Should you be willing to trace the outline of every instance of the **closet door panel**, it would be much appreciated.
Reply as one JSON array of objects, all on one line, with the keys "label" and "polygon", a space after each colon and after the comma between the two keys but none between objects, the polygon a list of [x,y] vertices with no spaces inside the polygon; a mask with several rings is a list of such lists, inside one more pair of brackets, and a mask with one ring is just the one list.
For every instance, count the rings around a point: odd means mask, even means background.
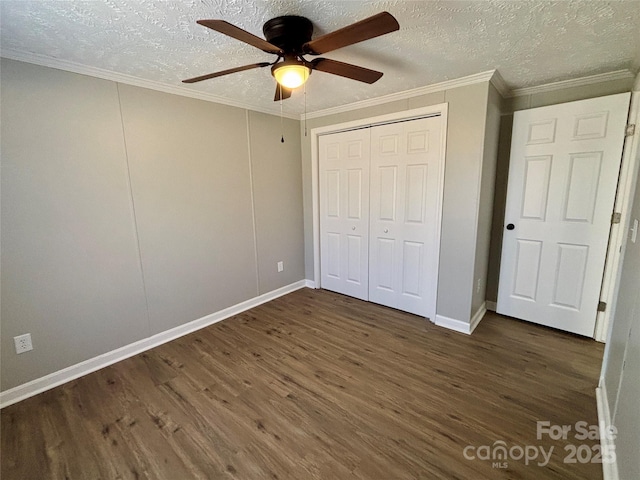
[{"label": "closet door panel", "polygon": [[319,138],[320,207],[321,287],[358,298],[368,300],[369,267],[369,181],[370,133],[368,129],[364,129],[323,136]]},{"label": "closet door panel", "polygon": [[[440,173],[444,165],[441,148],[441,117],[431,117],[410,121],[378,126],[371,128],[371,207],[369,273],[370,277],[369,297],[370,301],[431,318],[435,316],[437,269],[437,259],[439,252],[439,231],[441,184]],[[393,244],[393,254],[387,246]]]}]

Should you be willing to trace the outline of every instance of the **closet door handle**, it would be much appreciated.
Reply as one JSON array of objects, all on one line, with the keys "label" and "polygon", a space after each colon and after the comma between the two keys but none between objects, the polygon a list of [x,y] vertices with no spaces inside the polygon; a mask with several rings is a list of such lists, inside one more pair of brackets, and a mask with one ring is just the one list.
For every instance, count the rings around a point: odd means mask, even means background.
[{"label": "closet door handle", "polygon": [[355,231],[356,229],[356,227],[354,226],[352,226],[352,230]]},{"label": "closet door handle", "polygon": [[388,233],[389,230],[386,228],[384,229],[384,233]]}]

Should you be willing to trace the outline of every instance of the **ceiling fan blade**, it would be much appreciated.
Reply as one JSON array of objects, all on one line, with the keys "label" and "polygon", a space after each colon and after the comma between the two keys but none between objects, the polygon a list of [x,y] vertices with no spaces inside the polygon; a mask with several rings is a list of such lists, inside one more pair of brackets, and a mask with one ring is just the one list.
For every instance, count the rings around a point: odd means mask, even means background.
[{"label": "ceiling fan blade", "polygon": [[246,43],[268,53],[281,54],[282,50],[278,47],[270,43],[265,40],[227,22],[222,20],[198,20],[197,23],[204,26]]},{"label": "ceiling fan blade", "polygon": [[283,86],[279,85],[281,84],[276,84],[276,90],[274,98],[274,101],[278,101],[287,99],[291,97],[292,91],[293,90]]},{"label": "ceiling fan blade", "polygon": [[303,45],[303,50],[305,54],[317,55],[322,54],[350,45],[395,31],[399,29],[399,25],[396,19],[388,12],[382,12],[378,14],[365,19],[343,28],[322,36]]},{"label": "ceiling fan blade", "polygon": [[310,62],[312,70],[313,69],[359,81],[370,84],[374,83],[382,77],[383,73],[381,72],[334,60],[322,58],[317,58]]},{"label": "ceiling fan blade", "polygon": [[271,65],[270,63],[266,62],[262,62],[260,63],[252,64],[225,70],[192,78],[181,81],[184,83],[194,83],[205,80],[226,75],[246,70],[263,67]]}]

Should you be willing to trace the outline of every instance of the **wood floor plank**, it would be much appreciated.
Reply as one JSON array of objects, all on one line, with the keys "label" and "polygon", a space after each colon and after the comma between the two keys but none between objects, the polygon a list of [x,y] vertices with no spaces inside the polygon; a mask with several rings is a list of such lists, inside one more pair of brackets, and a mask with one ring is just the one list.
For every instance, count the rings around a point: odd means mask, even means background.
[{"label": "wood floor plank", "polygon": [[[594,341],[489,313],[470,337],[437,327],[422,318],[326,291],[303,289],[24,401],[1,410],[1,473],[3,480],[34,479],[311,479],[602,479],[601,464],[564,462],[568,444],[597,445],[597,440],[536,438],[536,421],[569,426],[581,421],[596,425],[595,392],[603,347]],[[500,469],[490,460],[464,458],[465,446],[492,448],[498,441],[510,446],[554,448],[547,466],[512,458]]]}]

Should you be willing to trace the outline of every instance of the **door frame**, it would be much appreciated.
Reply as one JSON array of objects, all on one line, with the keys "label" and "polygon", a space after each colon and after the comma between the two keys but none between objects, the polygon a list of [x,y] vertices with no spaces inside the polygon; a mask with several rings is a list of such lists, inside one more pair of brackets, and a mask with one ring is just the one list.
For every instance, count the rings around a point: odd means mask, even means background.
[{"label": "door frame", "polygon": [[[321,284],[320,267],[320,220],[319,207],[320,203],[319,194],[319,136],[345,131],[364,128],[439,115],[442,119],[441,144],[442,167],[439,176],[439,188],[442,193],[438,199],[439,203],[437,209],[439,213],[436,228],[439,248],[441,239],[442,211],[444,188],[444,175],[446,163],[446,142],[448,126],[448,103],[443,103],[430,106],[408,110],[341,123],[333,124],[321,127],[317,127],[310,130],[311,144],[311,152],[312,220],[313,255],[314,259],[314,280],[315,288],[320,288]],[[439,254],[438,261],[436,276],[439,272]],[[435,321],[435,310],[431,319]]]},{"label": "door frame", "polygon": [[615,302],[617,298],[622,267],[623,249],[629,232],[632,196],[635,190],[640,164],[640,75],[638,75],[631,95],[630,107],[627,119],[627,125],[635,124],[635,135],[625,137],[622,154],[622,162],[618,180],[618,185],[613,212],[621,213],[620,223],[611,225],[600,296],[600,300],[607,304],[605,312],[597,312],[594,339],[600,342],[608,342],[609,338],[611,321],[615,312]]}]

